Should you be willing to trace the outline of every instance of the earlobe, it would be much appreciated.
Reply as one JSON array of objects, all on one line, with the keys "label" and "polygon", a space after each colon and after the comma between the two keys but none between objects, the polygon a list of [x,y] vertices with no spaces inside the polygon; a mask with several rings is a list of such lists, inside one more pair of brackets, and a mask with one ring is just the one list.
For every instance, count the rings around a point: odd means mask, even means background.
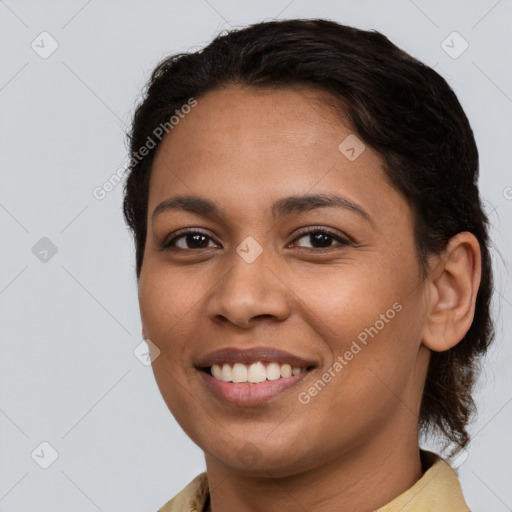
[{"label": "earlobe", "polygon": [[461,232],[451,238],[437,265],[426,281],[429,288],[428,298],[428,306],[422,340],[423,344],[431,350],[439,352],[448,350],[460,342],[469,329],[474,317],[476,298],[481,278],[481,256],[479,242],[473,234],[468,232]]}]

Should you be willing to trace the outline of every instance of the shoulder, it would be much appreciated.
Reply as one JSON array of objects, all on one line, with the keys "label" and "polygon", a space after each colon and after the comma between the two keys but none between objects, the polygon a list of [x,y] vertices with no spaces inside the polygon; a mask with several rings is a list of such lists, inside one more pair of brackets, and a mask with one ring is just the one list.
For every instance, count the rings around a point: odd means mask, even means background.
[{"label": "shoulder", "polygon": [[209,495],[209,490],[207,477],[207,473],[203,472],[196,477],[173,498],[157,511],[160,512],[202,512]]},{"label": "shoulder", "polygon": [[385,506],[375,512],[393,512],[397,510],[404,512],[443,512],[448,510],[452,512],[470,512],[464,498],[457,474],[443,458],[432,452],[422,451],[421,456],[425,470],[423,476],[410,488]]}]

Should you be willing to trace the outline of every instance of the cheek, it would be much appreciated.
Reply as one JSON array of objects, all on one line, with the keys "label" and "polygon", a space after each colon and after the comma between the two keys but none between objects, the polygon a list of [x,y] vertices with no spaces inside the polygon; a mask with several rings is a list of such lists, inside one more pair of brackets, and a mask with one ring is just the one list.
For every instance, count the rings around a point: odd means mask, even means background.
[{"label": "cheek", "polygon": [[182,318],[192,311],[197,302],[201,292],[200,286],[194,281],[194,277],[178,270],[171,271],[167,269],[159,268],[160,266],[148,264],[140,278],[138,296],[141,318],[143,324],[149,337],[153,336],[155,340],[159,338],[164,342],[169,338],[176,338],[173,334],[174,328],[179,328]]},{"label": "cheek", "polygon": [[321,340],[330,354],[325,366],[331,375],[325,375],[330,391],[325,392],[328,401],[333,400],[342,405],[356,404],[359,399],[377,404],[382,398],[394,400],[393,391],[401,394],[414,367],[421,334],[422,311],[421,292],[417,285],[415,267],[402,260],[402,266],[398,271],[396,263],[375,260],[370,269],[362,265],[358,268],[352,267],[346,271],[330,272],[329,276],[310,276],[306,284],[299,284],[294,290],[302,300],[302,313],[310,327]]},{"label": "cheek", "polygon": [[347,316],[344,327],[340,324],[340,330],[344,330],[343,336],[336,339],[331,345],[333,356],[331,373],[335,374],[331,388],[325,395],[326,400],[341,410],[351,411],[352,420],[361,426],[378,418],[384,420],[392,409],[401,408],[405,403],[410,410],[414,409],[414,404],[410,403],[411,387],[415,381],[414,375],[417,369],[417,357],[421,335],[421,313],[410,299],[405,304],[400,301],[392,302],[393,297],[386,297],[379,308],[374,304],[363,311],[354,312],[354,317]]},{"label": "cheek", "polygon": [[[383,264],[374,259],[371,265],[360,262],[346,262],[337,267],[315,269],[309,273],[306,279],[291,276],[286,283],[293,283],[292,289],[298,300],[294,303],[302,309],[299,314],[307,325],[308,323],[320,337],[328,343],[333,352],[342,353],[346,350],[354,338],[367,327],[373,326],[376,321],[380,321],[380,315],[390,309],[401,293]],[[392,310],[390,316],[396,311]]]},{"label": "cheek", "polygon": [[191,309],[196,302],[184,286],[184,282],[167,272],[157,272],[154,268],[142,274],[139,283],[139,304],[141,319],[146,335],[160,350],[158,357],[152,361],[152,369],[156,383],[167,406],[174,416],[182,422],[187,418],[187,399],[188,395],[186,387],[187,380],[186,371],[187,349],[188,329],[194,329],[191,313]]},{"label": "cheek", "polygon": [[160,274],[154,272],[146,274],[140,281],[139,288],[139,304],[141,320],[146,335],[160,350],[158,357],[154,360],[152,365],[155,378],[168,405],[171,398],[179,389],[179,384],[176,380],[183,382],[186,356],[187,340],[190,335],[186,329],[194,329],[191,325],[191,311],[195,302],[182,288],[183,284]]}]

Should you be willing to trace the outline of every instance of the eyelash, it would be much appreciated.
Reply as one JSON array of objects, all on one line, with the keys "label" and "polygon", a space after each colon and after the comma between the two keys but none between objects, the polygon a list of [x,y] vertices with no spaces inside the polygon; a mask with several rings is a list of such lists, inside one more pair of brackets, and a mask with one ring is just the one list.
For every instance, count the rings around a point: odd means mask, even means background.
[{"label": "eyelash", "polygon": [[[348,239],[341,236],[336,233],[324,228],[318,227],[320,228],[310,228],[307,230],[299,232],[297,236],[293,241],[293,242],[308,235],[317,234],[322,234],[330,237],[339,242],[340,246],[338,247],[344,247],[352,245],[352,242]],[[183,231],[171,239],[172,240],[164,241],[161,245],[161,249],[166,250],[196,251],[201,249],[189,249],[191,248],[184,249],[173,246],[173,243],[177,240],[187,235],[194,234],[204,235],[204,236],[213,240],[208,234],[198,229],[188,229]],[[304,248],[313,250],[317,252],[325,252],[333,249],[333,247],[327,247],[325,248]],[[208,249],[209,247],[203,248]]]}]

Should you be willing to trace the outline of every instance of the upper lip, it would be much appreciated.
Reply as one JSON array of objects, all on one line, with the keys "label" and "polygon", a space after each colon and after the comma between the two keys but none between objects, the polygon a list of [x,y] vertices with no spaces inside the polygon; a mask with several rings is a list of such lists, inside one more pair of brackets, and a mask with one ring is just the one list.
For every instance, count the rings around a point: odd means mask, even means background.
[{"label": "upper lip", "polygon": [[259,361],[264,362],[276,362],[280,364],[289,364],[293,367],[303,367],[316,366],[315,362],[287,352],[270,347],[257,347],[248,349],[225,348],[214,351],[200,357],[195,366],[202,368],[210,367],[214,364],[231,363],[236,363],[251,364]]}]

